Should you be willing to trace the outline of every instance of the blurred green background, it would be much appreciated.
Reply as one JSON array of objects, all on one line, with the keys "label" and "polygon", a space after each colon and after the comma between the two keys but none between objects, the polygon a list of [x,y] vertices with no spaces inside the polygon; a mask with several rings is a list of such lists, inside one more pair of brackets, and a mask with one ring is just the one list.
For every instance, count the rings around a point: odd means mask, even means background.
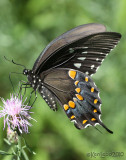
[{"label": "blurred green background", "polygon": [[[13,90],[8,77],[10,72],[22,72],[22,67],[19,67],[7,61],[3,58],[4,54],[8,59],[13,59],[15,62],[23,64],[30,70],[39,54],[50,41],[64,32],[81,24],[92,23],[94,22],[104,24],[109,31],[114,31],[122,33],[122,40],[106,59],[93,78],[101,92],[99,93],[102,100],[102,120],[110,129],[114,131],[113,135],[106,132],[101,126],[97,126],[98,129],[102,131],[102,134],[92,127],[82,130],[77,130],[67,117],[62,109],[60,107],[57,112],[53,112],[39,95],[32,111],[34,112],[33,116],[37,121],[37,123],[32,121],[33,126],[29,128],[30,134],[25,135],[28,143],[37,154],[34,156],[28,153],[31,160],[85,160],[96,159],[101,160],[102,158],[98,156],[95,158],[88,157],[86,153],[97,152],[95,153],[119,152],[123,152],[125,156],[119,157],[106,156],[104,160],[126,159],[126,124],[126,66],[126,0],[94,0],[25,0],[0,0],[0,97],[9,98]],[[6,136],[6,130],[3,131],[3,121],[1,118],[0,123],[0,150],[8,150],[7,146],[2,139]],[[12,74],[12,80],[16,89],[19,80],[26,80],[26,77],[20,75]],[[5,157],[1,156],[0,159],[5,160],[11,160],[10,156]],[[30,95],[31,89],[28,89],[26,94]],[[0,105],[2,105],[1,101]]]}]

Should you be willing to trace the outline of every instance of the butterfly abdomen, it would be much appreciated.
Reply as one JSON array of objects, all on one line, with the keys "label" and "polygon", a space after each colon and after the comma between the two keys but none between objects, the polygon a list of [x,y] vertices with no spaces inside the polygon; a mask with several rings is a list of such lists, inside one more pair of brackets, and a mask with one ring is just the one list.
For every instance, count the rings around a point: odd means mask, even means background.
[{"label": "butterfly abdomen", "polygon": [[42,97],[51,109],[55,111],[57,110],[56,102],[55,97],[52,93],[52,92],[47,89],[47,88],[43,86],[37,90],[39,91],[39,92]]}]

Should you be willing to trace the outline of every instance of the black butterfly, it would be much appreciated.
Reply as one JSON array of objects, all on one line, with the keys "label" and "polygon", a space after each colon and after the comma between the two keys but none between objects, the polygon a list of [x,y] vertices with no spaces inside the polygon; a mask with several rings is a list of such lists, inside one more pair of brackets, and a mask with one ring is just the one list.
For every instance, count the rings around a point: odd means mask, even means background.
[{"label": "black butterfly", "polygon": [[105,26],[100,24],[85,24],[77,27],[63,34],[54,40],[49,44],[47,46],[40,55],[33,66],[32,70],[24,69],[23,74],[28,76],[28,83],[35,91],[37,90],[52,110],[56,111],[57,107],[56,100],[62,106],[66,114],[71,121],[73,121],[75,126],[79,129],[85,128],[90,125],[94,126],[98,124],[102,125],[108,132],[112,133],[102,122],[100,118],[101,114],[101,100],[99,96],[99,91],[97,87],[91,78],[91,75],[95,73],[102,62],[108,54],[117,44],[121,37],[121,34],[114,32],[106,32]]}]

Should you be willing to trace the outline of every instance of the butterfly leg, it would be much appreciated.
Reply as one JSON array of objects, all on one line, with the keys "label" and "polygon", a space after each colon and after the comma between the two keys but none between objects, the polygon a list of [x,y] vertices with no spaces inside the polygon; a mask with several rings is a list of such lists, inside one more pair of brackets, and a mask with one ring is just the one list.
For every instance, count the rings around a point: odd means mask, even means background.
[{"label": "butterfly leg", "polygon": [[31,108],[34,104],[37,98],[37,95],[35,90],[35,98],[31,106]]},{"label": "butterfly leg", "polygon": [[19,93],[17,94],[21,96],[22,90],[23,87],[25,89],[24,93],[22,97],[23,98],[26,92],[26,88],[30,88],[31,87],[27,85],[31,85],[29,83],[21,80],[19,82],[19,87],[20,85],[19,89]]},{"label": "butterfly leg", "polygon": [[9,79],[12,86],[13,92],[15,92],[14,86],[12,82],[11,75],[13,72],[10,72],[9,75]]},{"label": "butterfly leg", "polygon": [[29,105],[31,100],[32,94],[36,91],[33,90],[30,94],[30,99],[29,97],[28,105]]},{"label": "butterfly leg", "polygon": [[30,104],[31,98],[33,93],[35,93],[35,98],[31,106],[31,108],[34,104],[37,98],[36,90],[33,90],[30,94],[30,99],[29,97],[28,106]]}]

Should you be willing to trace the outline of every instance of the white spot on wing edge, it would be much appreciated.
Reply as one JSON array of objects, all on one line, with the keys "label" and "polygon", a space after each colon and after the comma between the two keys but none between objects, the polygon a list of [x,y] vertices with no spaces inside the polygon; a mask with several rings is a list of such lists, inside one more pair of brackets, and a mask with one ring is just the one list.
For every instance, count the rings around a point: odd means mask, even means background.
[{"label": "white spot on wing edge", "polygon": [[82,67],[81,66],[81,63],[74,63],[74,66],[78,68]]},{"label": "white spot on wing edge", "polygon": [[100,103],[99,107],[100,113],[101,111],[101,105]]},{"label": "white spot on wing edge", "polygon": [[87,54],[89,52],[85,51],[83,52],[81,53],[83,54]]},{"label": "white spot on wing edge", "polygon": [[79,57],[76,59],[84,61],[86,58],[87,57]]},{"label": "white spot on wing edge", "polygon": [[99,119],[102,123],[101,117],[101,113],[99,116]]},{"label": "white spot on wing edge", "polygon": [[84,73],[88,75],[90,73],[88,71]]},{"label": "white spot on wing edge", "polygon": [[76,120],[71,120],[71,122],[75,122],[76,124]]},{"label": "white spot on wing edge", "polygon": [[87,128],[89,126],[93,126],[91,124],[87,124],[84,128]]},{"label": "white spot on wing edge", "polygon": [[101,125],[99,123],[95,123],[94,126],[99,125]]},{"label": "white spot on wing edge", "polygon": [[95,66],[96,65],[91,65],[91,69],[93,69]]},{"label": "white spot on wing edge", "polygon": [[77,100],[77,98],[73,97],[73,101],[76,102]]}]

